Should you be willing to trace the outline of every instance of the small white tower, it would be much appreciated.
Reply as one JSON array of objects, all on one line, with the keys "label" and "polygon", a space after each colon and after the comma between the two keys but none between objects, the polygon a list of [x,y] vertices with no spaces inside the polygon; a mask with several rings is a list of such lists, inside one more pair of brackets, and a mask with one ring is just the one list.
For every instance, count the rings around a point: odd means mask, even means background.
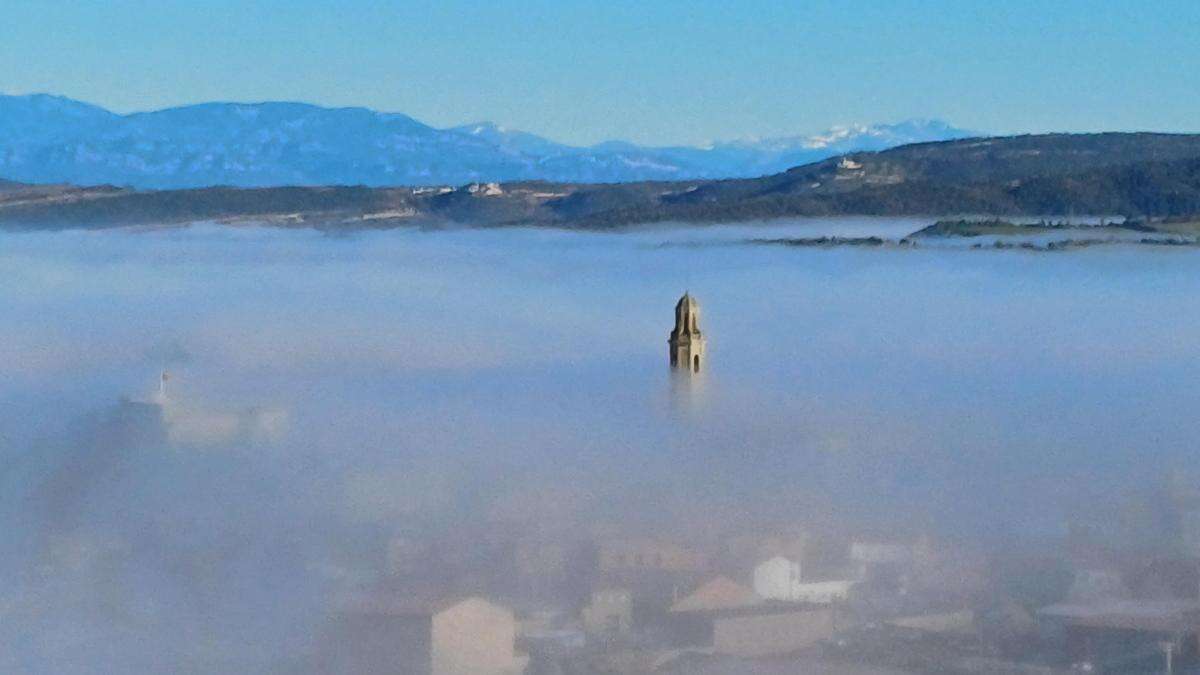
[{"label": "small white tower", "polygon": [[159,405],[164,405],[167,401],[166,383],[170,378],[170,373],[165,369],[161,371],[159,385],[155,400]]}]

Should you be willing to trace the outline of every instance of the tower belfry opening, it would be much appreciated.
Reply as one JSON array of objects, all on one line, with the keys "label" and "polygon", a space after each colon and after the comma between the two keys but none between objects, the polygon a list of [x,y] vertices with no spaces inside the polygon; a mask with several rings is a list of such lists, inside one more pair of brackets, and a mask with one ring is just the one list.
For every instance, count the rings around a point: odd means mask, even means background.
[{"label": "tower belfry opening", "polygon": [[675,324],[669,338],[669,348],[670,364],[673,369],[699,373],[704,363],[705,339],[699,327],[699,304],[686,292],[675,305]]}]

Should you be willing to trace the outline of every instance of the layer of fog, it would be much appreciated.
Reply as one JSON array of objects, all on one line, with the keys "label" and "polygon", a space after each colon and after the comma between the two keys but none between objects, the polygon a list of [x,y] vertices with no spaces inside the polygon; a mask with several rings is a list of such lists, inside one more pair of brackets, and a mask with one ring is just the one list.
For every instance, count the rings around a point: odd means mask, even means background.
[{"label": "layer of fog", "polygon": [[[976,537],[1056,535],[1073,512],[1110,510],[1122,495],[1154,484],[1194,461],[1194,415],[1200,371],[1200,281],[1196,252],[1115,247],[1064,254],[908,249],[873,250],[660,246],[671,243],[786,236],[907,234],[930,221],[805,221],[762,227],[653,228],[620,235],[528,230],[363,233],[339,238],[308,231],[221,228],[0,235],[0,519],[5,586],[0,592],[0,669],[19,672],[187,671],[287,669],[311,648],[328,593],[378,567],[389,535],[412,528],[473,532],[499,521],[532,532],[632,529],[682,534],[785,523],[818,527],[827,521]],[[285,421],[275,434],[175,440],[133,419],[120,399],[150,396],[164,367],[172,403],[188,411],[280,410]],[[673,303],[687,289],[700,300],[710,344],[710,366],[701,381],[684,386],[668,377],[666,343]]]}]

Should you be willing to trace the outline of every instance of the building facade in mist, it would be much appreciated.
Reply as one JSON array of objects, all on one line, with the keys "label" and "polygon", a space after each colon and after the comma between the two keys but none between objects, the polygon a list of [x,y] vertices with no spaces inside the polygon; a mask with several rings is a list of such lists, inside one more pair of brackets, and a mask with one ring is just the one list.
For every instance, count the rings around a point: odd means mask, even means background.
[{"label": "building facade in mist", "polygon": [[793,588],[801,583],[801,564],[781,556],[776,556],[761,563],[754,569],[753,576],[754,591],[763,598],[785,600],[793,600]]},{"label": "building facade in mist", "polygon": [[752,590],[726,578],[716,577],[670,607],[669,631],[678,647],[702,647],[720,655],[751,658],[787,655],[834,636],[836,608],[829,604],[782,602],[764,599]]},{"label": "building facade in mist", "polygon": [[427,602],[405,597],[391,601],[379,598],[362,598],[344,604],[336,613],[327,634],[319,662],[320,673],[359,675],[363,673],[405,675],[518,675],[524,671],[528,658],[515,652],[516,621],[511,610],[478,597]]},{"label": "building facade in mist", "polygon": [[705,354],[705,339],[699,328],[699,307],[697,302],[686,292],[675,305],[675,324],[669,338],[669,348],[670,364],[673,369],[684,370],[694,373],[699,373],[704,364]]}]

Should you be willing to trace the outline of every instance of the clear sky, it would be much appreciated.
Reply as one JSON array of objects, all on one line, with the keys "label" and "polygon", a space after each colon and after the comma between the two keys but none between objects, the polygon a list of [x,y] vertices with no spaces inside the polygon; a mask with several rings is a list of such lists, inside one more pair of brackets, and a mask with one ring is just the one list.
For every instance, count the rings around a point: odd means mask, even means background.
[{"label": "clear sky", "polygon": [[994,132],[1116,130],[1200,131],[1200,1],[1160,0],[1151,3],[1098,0],[852,2],[660,0],[649,2],[551,0],[418,2],[278,0],[0,0],[0,93],[59,93],[123,112],[211,100],[299,100],[329,105],[358,105],[406,113],[438,127],[486,119],[577,144],[619,138],[645,143],[701,143],[715,139],[814,132],[838,123],[895,121],[911,117],[938,117],[967,128]]}]

